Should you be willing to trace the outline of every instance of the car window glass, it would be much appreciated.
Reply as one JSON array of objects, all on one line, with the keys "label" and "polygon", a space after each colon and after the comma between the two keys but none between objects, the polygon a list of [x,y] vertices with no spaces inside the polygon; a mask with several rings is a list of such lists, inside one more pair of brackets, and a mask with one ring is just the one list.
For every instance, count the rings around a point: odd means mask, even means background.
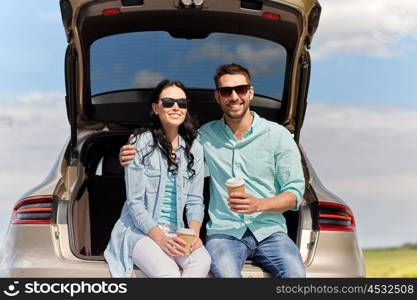
[{"label": "car window glass", "polygon": [[274,42],[254,37],[222,33],[213,33],[204,39],[181,39],[172,37],[166,32],[136,32],[109,36],[95,41],[90,48],[90,88],[93,96],[107,92],[141,88],[152,88],[161,80],[165,78],[180,80],[189,88],[214,88],[213,75],[216,67],[222,64],[235,63],[240,64],[248,68],[251,72],[256,93],[281,100],[282,96],[285,76],[286,52],[284,47]]}]

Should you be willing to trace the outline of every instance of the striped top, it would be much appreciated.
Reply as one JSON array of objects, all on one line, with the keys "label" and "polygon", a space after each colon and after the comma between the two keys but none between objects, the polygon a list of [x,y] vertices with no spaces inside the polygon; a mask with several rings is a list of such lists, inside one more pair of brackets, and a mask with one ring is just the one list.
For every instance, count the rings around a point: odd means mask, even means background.
[{"label": "striped top", "polygon": [[177,228],[177,205],[176,180],[176,176],[169,172],[168,171],[166,185],[163,200],[161,207],[161,212],[158,224],[163,224],[167,225],[172,228]]}]

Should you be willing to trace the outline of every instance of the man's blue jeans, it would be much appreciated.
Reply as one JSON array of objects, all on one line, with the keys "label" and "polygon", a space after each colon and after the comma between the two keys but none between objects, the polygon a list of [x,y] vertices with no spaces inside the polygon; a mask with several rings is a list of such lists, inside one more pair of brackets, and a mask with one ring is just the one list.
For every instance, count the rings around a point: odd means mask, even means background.
[{"label": "man's blue jeans", "polygon": [[241,240],[228,235],[218,234],[214,234],[207,237],[206,244],[206,248],[212,257],[211,271],[215,277],[224,277],[234,278],[241,277],[241,271],[247,258],[249,258],[260,264],[264,269],[272,274],[276,277],[286,278],[295,277],[305,277],[305,270],[300,253],[294,242],[290,239],[286,233],[282,232],[275,233],[258,243],[255,238],[249,230],[247,230]]}]

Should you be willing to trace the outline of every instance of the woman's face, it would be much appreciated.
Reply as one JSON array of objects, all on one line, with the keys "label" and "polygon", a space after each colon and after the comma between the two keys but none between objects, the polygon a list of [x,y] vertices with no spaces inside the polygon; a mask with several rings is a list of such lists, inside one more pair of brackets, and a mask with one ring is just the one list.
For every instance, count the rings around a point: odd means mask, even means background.
[{"label": "woman's face", "polygon": [[155,114],[159,116],[160,121],[164,128],[178,127],[184,122],[187,112],[187,108],[180,108],[176,102],[170,107],[164,107],[161,99],[167,98],[176,99],[186,99],[186,95],[182,89],[176,86],[169,86],[162,90],[160,94],[158,103],[152,103],[152,108]]}]

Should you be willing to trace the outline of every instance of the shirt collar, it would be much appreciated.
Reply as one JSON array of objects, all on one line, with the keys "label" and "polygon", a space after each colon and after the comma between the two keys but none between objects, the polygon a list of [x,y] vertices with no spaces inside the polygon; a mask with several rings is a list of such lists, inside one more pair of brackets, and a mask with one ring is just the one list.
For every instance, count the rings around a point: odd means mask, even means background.
[{"label": "shirt collar", "polygon": [[251,126],[251,129],[258,127],[258,126],[260,123],[260,118],[258,114],[256,112],[252,111],[251,112],[254,118]]},{"label": "shirt collar", "polygon": [[[248,131],[244,134],[244,138],[245,137],[253,133],[253,130],[257,128],[258,127],[260,123],[260,119],[259,115],[255,112],[254,111],[250,111],[253,117],[253,120],[251,126]],[[225,121],[224,115],[223,115],[221,124],[222,124],[223,129],[230,133],[232,136],[233,134],[230,128]]]},{"label": "shirt collar", "polygon": [[179,135],[179,148],[181,148],[181,147],[185,149],[186,148],[186,144],[185,141],[181,135]]}]

